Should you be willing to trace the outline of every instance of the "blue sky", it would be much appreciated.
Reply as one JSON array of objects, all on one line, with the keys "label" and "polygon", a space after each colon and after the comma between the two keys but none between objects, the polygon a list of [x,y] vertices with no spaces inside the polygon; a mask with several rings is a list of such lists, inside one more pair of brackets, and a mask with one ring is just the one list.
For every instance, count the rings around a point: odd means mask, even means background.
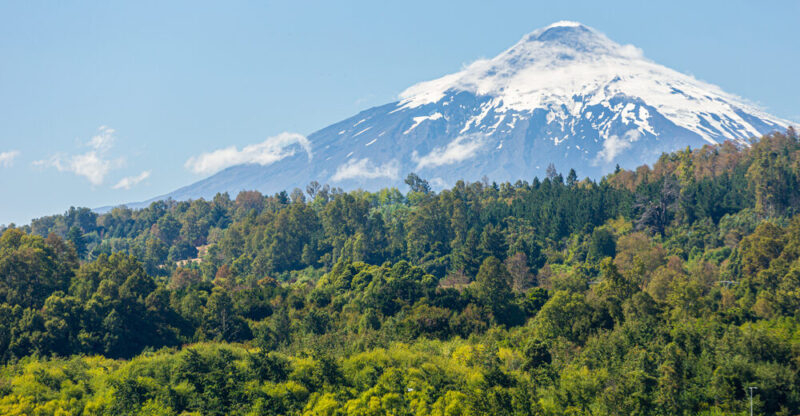
[{"label": "blue sky", "polygon": [[652,60],[711,83],[754,102],[779,117],[800,121],[800,33],[800,1],[671,1],[667,2],[529,1],[487,1],[319,2],[177,2],[0,1],[0,195],[0,223],[28,223],[31,218],[62,212],[72,205],[93,207],[147,199],[208,176],[185,167],[190,157],[234,145],[241,148],[284,132],[307,134],[372,106],[390,102],[409,85],[455,71],[476,59],[494,56],[531,31],[559,20],[575,20],[595,28],[619,43],[635,44]]}]

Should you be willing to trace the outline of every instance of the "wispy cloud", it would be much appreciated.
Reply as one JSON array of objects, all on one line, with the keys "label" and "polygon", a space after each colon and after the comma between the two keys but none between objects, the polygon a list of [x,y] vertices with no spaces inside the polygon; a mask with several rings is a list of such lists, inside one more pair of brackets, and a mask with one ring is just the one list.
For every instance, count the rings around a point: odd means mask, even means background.
[{"label": "wispy cloud", "polygon": [[448,184],[443,178],[439,177],[435,177],[431,179],[430,178],[429,182],[431,186],[435,189],[442,189],[447,188],[450,186]]},{"label": "wispy cloud", "polygon": [[443,147],[438,147],[434,149],[427,155],[420,157],[416,151],[412,154],[412,158],[417,164],[416,170],[420,170],[429,167],[436,167],[461,162],[475,156],[480,149],[486,144],[486,136],[478,134],[472,134],[458,137]]},{"label": "wispy cloud", "polygon": [[0,167],[9,167],[13,166],[14,159],[20,155],[20,151],[13,150],[12,151],[0,152]]},{"label": "wispy cloud", "polygon": [[106,126],[100,126],[98,129],[98,134],[92,137],[88,143],[88,145],[98,151],[105,151],[109,150],[112,146],[115,140],[114,134],[115,130]]},{"label": "wispy cloud", "polygon": [[633,129],[628,131],[621,137],[614,135],[611,136],[603,142],[603,149],[598,154],[594,163],[596,166],[599,162],[610,163],[623,151],[628,148],[641,137],[641,133],[637,130]]},{"label": "wispy cloud", "polygon": [[299,147],[307,153],[309,160],[312,158],[311,143],[305,136],[295,133],[284,132],[276,136],[271,137],[260,143],[246,146],[240,151],[234,146],[205,153],[189,158],[185,164],[186,168],[195,173],[202,174],[210,174],[234,165],[243,164],[253,164],[268,165],[295,154]]},{"label": "wispy cloud", "polygon": [[149,177],[152,171],[148,171],[144,171],[140,174],[135,176],[131,176],[122,178],[117,184],[112,187],[114,189],[123,189],[127,190],[143,181]]},{"label": "wispy cloud", "polygon": [[93,185],[99,185],[103,183],[106,176],[113,168],[121,166],[125,159],[112,160],[107,158],[107,152],[112,146],[115,140],[114,134],[115,130],[106,126],[102,126],[98,128],[98,133],[89,140],[85,145],[92,149],[85,153],[74,155],[67,155],[59,154],[51,156],[49,159],[35,161],[33,165],[48,167],[52,167],[62,172],[70,172],[86,178]]},{"label": "wispy cloud", "polygon": [[334,181],[340,181],[348,179],[364,178],[369,179],[386,178],[395,179],[399,178],[399,174],[400,166],[398,160],[392,160],[381,165],[376,165],[367,158],[357,160],[353,159],[338,167],[336,172],[330,179]]}]

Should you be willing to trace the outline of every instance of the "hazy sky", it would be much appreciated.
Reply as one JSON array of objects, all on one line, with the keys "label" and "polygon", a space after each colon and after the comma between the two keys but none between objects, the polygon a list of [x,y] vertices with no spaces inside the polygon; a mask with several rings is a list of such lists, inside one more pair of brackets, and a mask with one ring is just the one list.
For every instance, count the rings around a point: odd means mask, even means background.
[{"label": "hazy sky", "polygon": [[64,212],[70,205],[93,207],[149,199],[200,179],[205,175],[186,168],[186,161],[200,154],[235,145],[238,149],[284,132],[306,135],[366,108],[393,101],[399,92],[414,83],[450,73],[479,58],[492,57],[516,42],[526,33],[560,20],[575,20],[599,30],[617,42],[638,45],[649,59],[716,85],[755,102],[778,117],[800,121],[800,33],[800,1],[703,1],[627,2],[573,1],[485,1],[319,2],[180,2],[36,1],[0,1],[0,223],[28,223],[32,217]]}]

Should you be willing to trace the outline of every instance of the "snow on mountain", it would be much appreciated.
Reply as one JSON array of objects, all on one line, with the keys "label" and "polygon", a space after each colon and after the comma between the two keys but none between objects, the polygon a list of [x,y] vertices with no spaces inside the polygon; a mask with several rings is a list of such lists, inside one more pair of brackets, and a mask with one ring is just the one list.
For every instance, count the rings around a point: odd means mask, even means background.
[{"label": "snow on mountain", "polygon": [[[569,122],[583,115],[587,106],[599,105],[612,111],[642,134],[657,134],[649,123],[650,115],[646,108],[630,103],[616,107],[611,104],[613,98],[623,96],[638,99],[653,107],[670,122],[696,133],[711,144],[725,138],[743,139],[762,133],[740,115],[742,111],[777,124],[782,122],[714,86],[646,60],[640,50],[630,45],[619,45],[592,29],[575,22],[559,22],[527,35],[515,45],[491,60],[477,61],[462,71],[434,80],[412,86],[401,94],[401,108],[414,108],[441,101],[451,91],[467,91],[479,96],[492,96],[492,101],[487,105],[495,114],[536,110],[543,107],[550,110],[550,121]],[[609,139],[608,122],[600,126],[600,138]],[[481,124],[486,113],[481,113],[467,123]]]},{"label": "snow on mountain", "polygon": [[[458,72],[414,85],[401,93],[397,102],[376,107],[311,134],[306,141],[282,141],[274,157],[244,158],[257,161],[227,168],[210,177],[167,195],[176,199],[211,197],[217,192],[255,189],[270,193],[304,186],[313,180],[347,189],[401,186],[408,172],[415,172],[438,186],[449,186],[459,179],[474,181],[486,176],[495,181],[531,180],[535,176],[542,176],[551,162],[562,172],[574,167],[580,176],[600,177],[618,164],[626,168],[653,162],[664,152],[730,140],[746,145],[748,139],[775,130],[784,130],[790,123],[770,115],[751,104],[716,87],[647,60],[636,46],[617,44],[595,30],[575,22],[558,22],[524,36],[517,44],[491,59],[477,61]],[[272,144],[259,147],[272,149]]]}]

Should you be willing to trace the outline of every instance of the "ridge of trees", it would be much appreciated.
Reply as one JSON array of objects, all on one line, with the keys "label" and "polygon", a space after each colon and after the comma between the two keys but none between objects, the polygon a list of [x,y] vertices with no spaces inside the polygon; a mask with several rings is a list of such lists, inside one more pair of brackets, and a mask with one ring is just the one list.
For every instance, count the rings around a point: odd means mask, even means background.
[{"label": "ridge of trees", "polygon": [[754,406],[764,414],[798,414],[800,405],[800,142],[793,130],[766,136],[744,148],[726,144],[666,154],[652,167],[617,171],[597,182],[555,172],[540,180],[504,184],[460,182],[437,193],[418,175],[409,175],[410,191],[348,192],[313,183],[305,190],[266,196],[250,190],[232,200],[223,193],[208,201],[161,201],[141,210],[117,208],[102,216],[82,208],[2,230],[0,241],[0,414],[345,414],[737,414],[746,409],[746,387],[755,385]]}]

